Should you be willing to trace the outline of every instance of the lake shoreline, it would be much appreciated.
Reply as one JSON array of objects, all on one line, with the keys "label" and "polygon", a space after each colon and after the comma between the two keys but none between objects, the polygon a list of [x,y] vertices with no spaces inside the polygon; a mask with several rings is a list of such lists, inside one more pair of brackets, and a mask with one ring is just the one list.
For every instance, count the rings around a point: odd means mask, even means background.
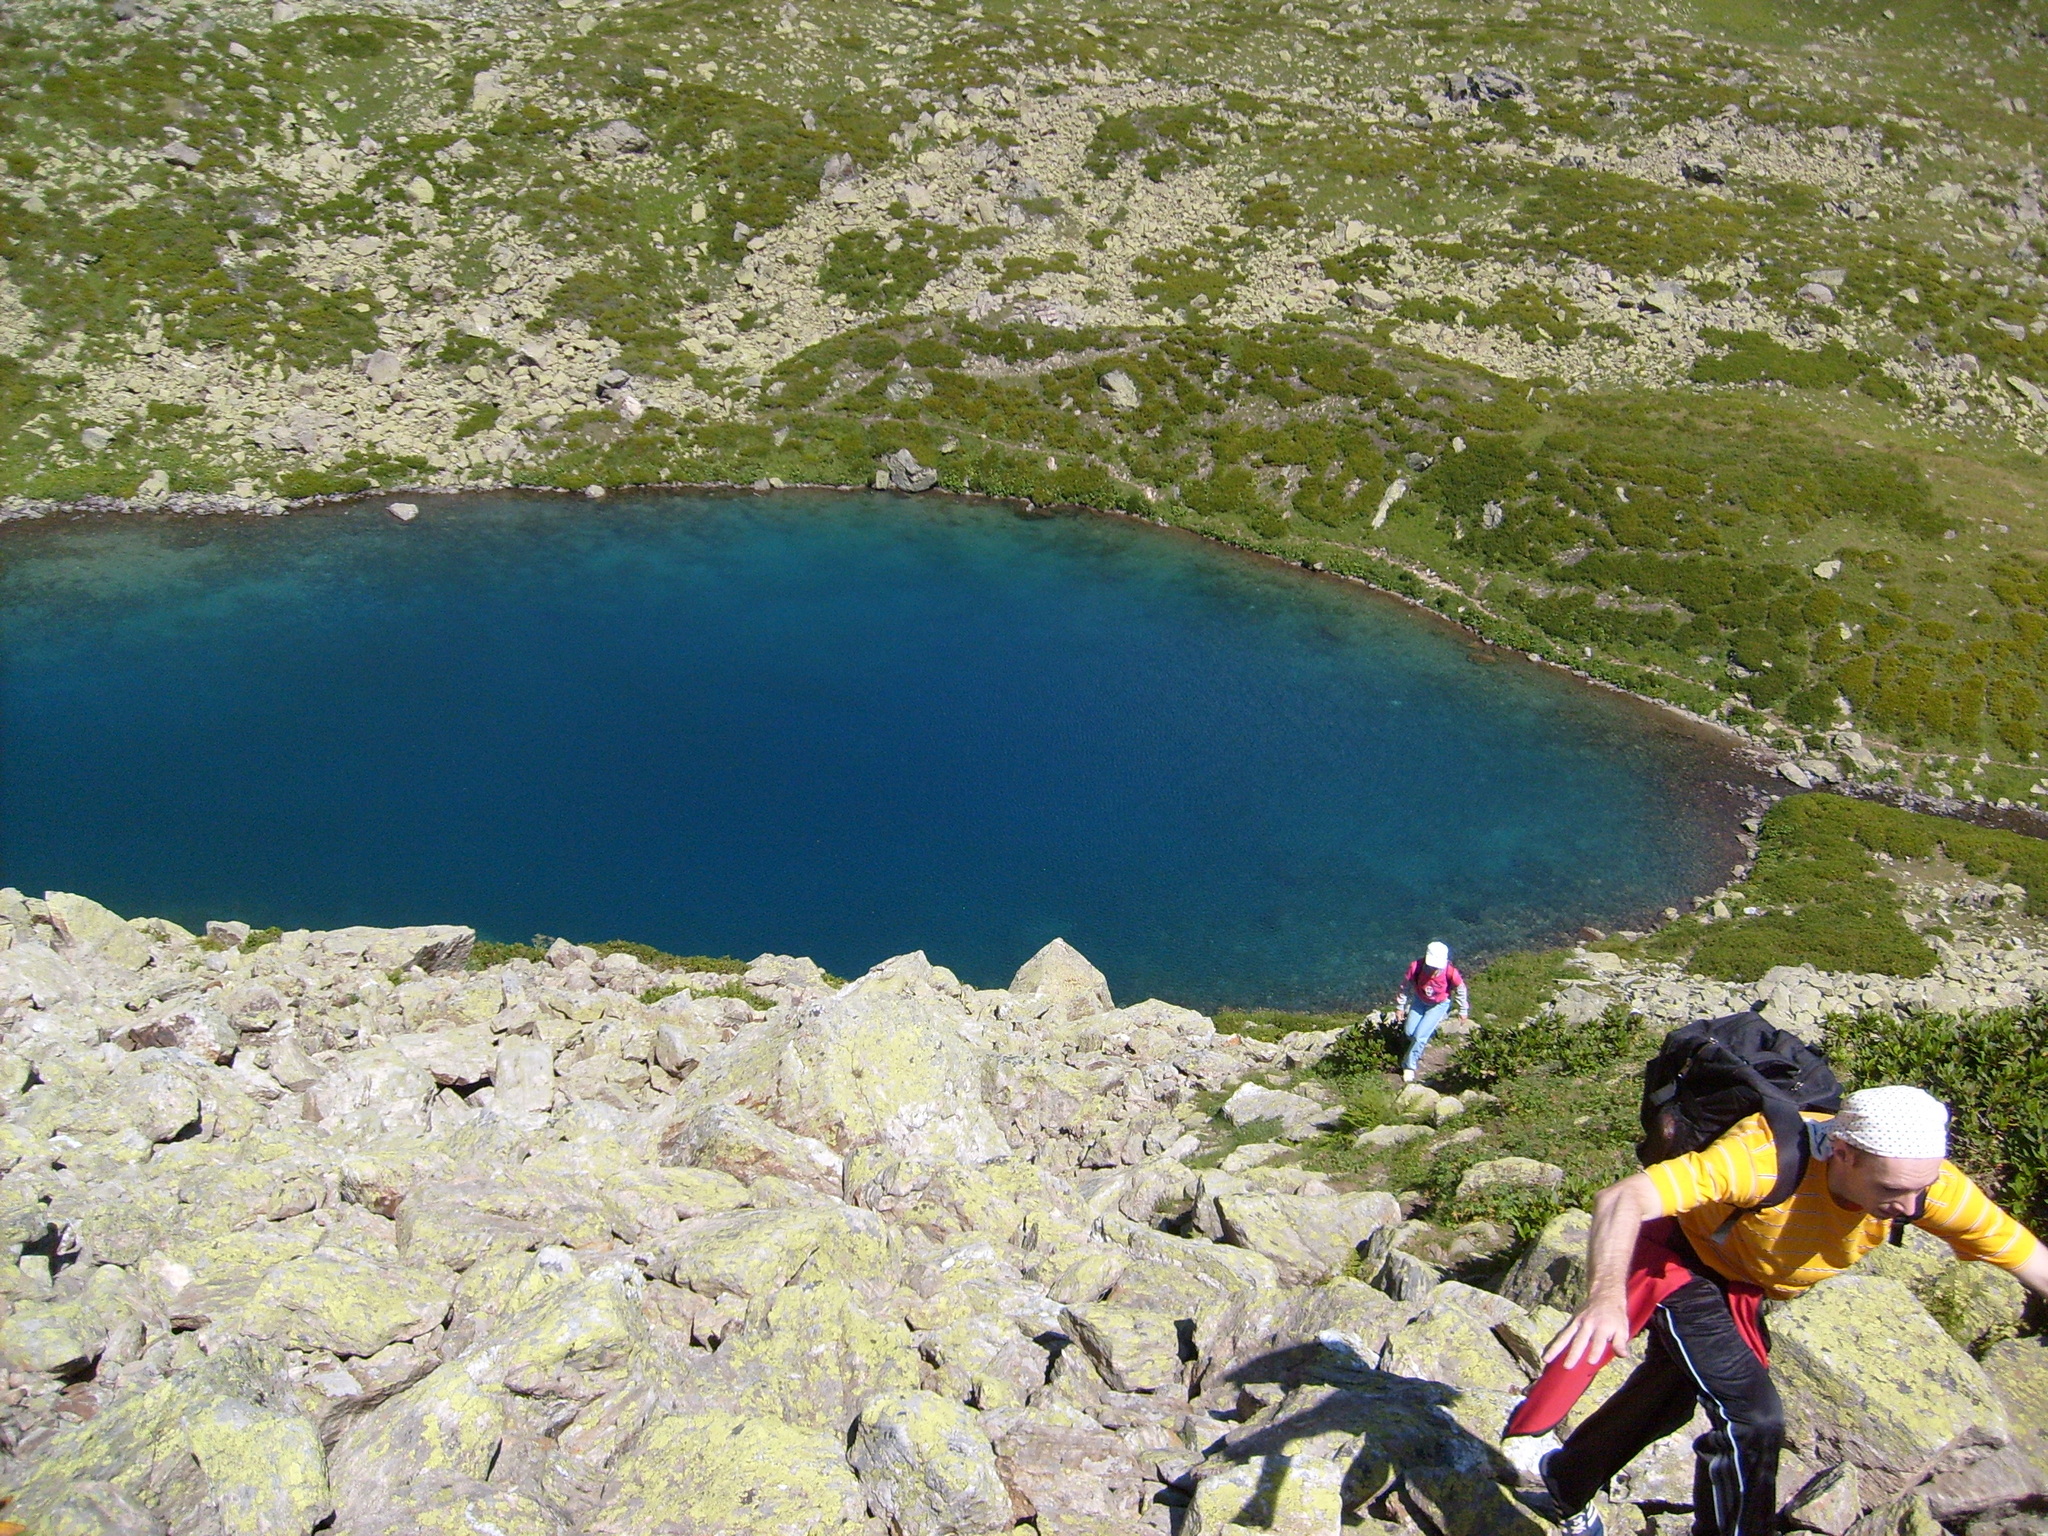
[{"label": "lake shoreline", "polygon": [[[0,525],[64,514],[171,515],[195,517],[237,515],[272,517],[315,508],[394,500],[410,496],[445,497],[507,492],[588,500],[638,494],[829,492],[848,494],[892,494],[911,499],[932,493],[883,492],[867,486],[804,482],[654,482],[573,490],[555,486],[506,481],[452,486],[426,484],[294,499],[188,492],[149,499],[94,496],[71,502],[30,501],[14,497],[0,502]],[[1039,503],[1034,500],[939,488],[939,496],[974,504],[1088,513],[1170,529],[1246,555],[1361,586],[1447,624],[1471,640],[1658,709],[1722,738],[1722,746],[1745,753],[1755,766],[1767,773],[1789,757],[1741,728],[1666,699],[1627,688],[1564,661],[1509,646],[1411,596],[1351,573],[1327,570],[1321,563],[1289,558],[1159,518],[1078,503]]]},{"label": "lake shoreline", "polygon": [[[1674,906],[1603,914],[1613,931],[1653,931],[1678,911],[1746,873],[1757,847],[1749,825],[1795,787],[1773,775],[1784,755],[1726,722],[1699,714],[1671,701],[1635,691],[1562,661],[1508,645],[1411,595],[1354,574],[1236,543],[1208,532],[1124,510],[941,490],[940,499],[956,503],[1062,515],[1095,515],[1147,525],[1256,562],[1342,582],[1351,589],[1397,603],[1408,613],[1433,619],[1468,649],[1468,660],[1485,664],[1526,664],[1588,684],[1645,711],[1641,725],[1688,741],[1688,754],[1704,752],[1699,770],[1685,775],[1693,790],[1683,811],[1696,833],[1720,847],[1720,874],[1702,877],[1700,889],[1680,894]],[[908,503],[925,497],[840,484],[660,483],[575,490],[509,482],[484,486],[384,488],[374,492],[283,500],[176,492],[154,500],[96,497],[74,502],[0,505],[0,522],[41,522],[45,517],[156,516],[196,519],[219,516],[279,517],[325,509],[380,511],[391,502],[417,498],[428,511],[432,502],[456,496],[514,495],[597,503],[641,495],[709,495],[734,498],[782,494],[890,495]],[[1533,941],[1569,945],[1585,933],[1586,924],[1568,921]]]}]

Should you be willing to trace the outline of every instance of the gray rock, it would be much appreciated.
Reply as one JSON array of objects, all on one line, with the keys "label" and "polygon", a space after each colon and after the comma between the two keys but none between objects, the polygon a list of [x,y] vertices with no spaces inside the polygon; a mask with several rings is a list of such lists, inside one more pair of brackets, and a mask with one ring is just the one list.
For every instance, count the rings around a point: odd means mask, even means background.
[{"label": "gray rock", "polygon": [[1290,1141],[1306,1139],[1339,1122],[1343,1114],[1342,1106],[1328,1106],[1300,1094],[1267,1088],[1248,1081],[1240,1085],[1223,1104],[1221,1112],[1232,1124],[1240,1127],[1266,1121],[1280,1122],[1282,1136]]},{"label": "gray rock", "polygon": [[643,131],[625,120],[615,119],[602,125],[581,130],[571,138],[571,143],[584,158],[595,161],[649,153],[653,147],[653,140]]},{"label": "gray rock", "polygon": [[1499,1294],[1527,1310],[1546,1305],[1573,1312],[1583,1304],[1591,1216],[1575,1207],[1552,1218],[1502,1281]]},{"label": "gray rock", "polygon": [[1512,1156],[1477,1163],[1469,1167],[1460,1178],[1455,1197],[1461,1205],[1496,1189],[1525,1189],[1542,1192],[1553,1192],[1561,1188],[1565,1175],[1562,1167],[1528,1158]]},{"label": "gray rock", "polygon": [[1025,962],[1013,976],[1008,990],[1017,996],[1041,999],[1049,1005],[1056,1017],[1072,1020],[1112,1010],[1115,1006],[1105,976],[1062,938],[1055,938]]},{"label": "gray rock", "polygon": [[361,370],[371,385],[386,386],[396,382],[403,374],[406,358],[403,352],[391,349],[379,349],[365,356],[361,364]]},{"label": "gray rock", "polygon": [[659,1156],[664,1165],[708,1168],[727,1173],[749,1184],[766,1175],[786,1178],[836,1196],[840,1192],[845,1161],[821,1140],[793,1134],[741,1106],[718,1104],[705,1109],[672,1131],[661,1143]]},{"label": "gray rock", "polygon": [[1184,1376],[1180,1334],[1173,1318],[1104,1303],[1069,1306],[1061,1313],[1066,1328],[1110,1387],[1122,1392],[1154,1392],[1177,1385]]},{"label": "gray rock", "polygon": [[201,1002],[158,1012],[124,1031],[117,1039],[128,1049],[162,1048],[184,1050],[210,1063],[222,1063],[233,1057],[240,1043],[240,1033],[217,1008]]},{"label": "gray rock", "polygon": [[877,472],[877,488],[909,492],[923,492],[936,486],[939,477],[936,469],[920,465],[908,449],[899,449],[881,458],[881,467]]},{"label": "gray rock", "polygon": [[158,152],[159,159],[189,168],[195,168],[202,162],[203,156],[199,150],[182,139],[175,139],[164,145]]},{"label": "gray rock", "polygon": [[1426,1139],[1433,1134],[1430,1126],[1403,1123],[1377,1126],[1358,1133],[1353,1140],[1353,1147],[1360,1150],[1389,1150],[1417,1139]]},{"label": "gray rock", "polygon": [[929,1391],[897,1392],[867,1401],[856,1421],[848,1460],[860,1479],[872,1509],[887,1520],[895,1536],[992,1536],[1012,1530],[1014,1512],[991,1445],[972,1410]]},{"label": "gray rock", "polygon": [[827,157],[822,169],[819,185],[819,196],[830,197],[843,189],[850,192],[857,188],[861,179],[861,172],[852,155],[843,151]]},{"label": "gray rock", "polygon": [[1398,1202],[1389,1194],[1378,1192],[1335,1196],[1235,1193],[1218,1198],[1217,1208],[1225,1240],[1273,1259],[1282,1283],[1290,1285],[1316,1285],[1338,1273],[1358,1257],[1360,1249],[1375,1233],[1398,1225],[1403,1218]]},{"label": "gray rock", "polygon": [[1100,378],[1100,385],[1113,409],[1127,411],[1138,408],[1143,401],[1138,386],[1126,371],[1117,369],[1106,373]]},{"label": "gray rock", "polygon": [[555,1095],[553,1053],[545,1043],[507,1038],[498,1046],[492,1074],[493,1107],[501,1113],[535,1115],[548,1113],[552,1108]]}]

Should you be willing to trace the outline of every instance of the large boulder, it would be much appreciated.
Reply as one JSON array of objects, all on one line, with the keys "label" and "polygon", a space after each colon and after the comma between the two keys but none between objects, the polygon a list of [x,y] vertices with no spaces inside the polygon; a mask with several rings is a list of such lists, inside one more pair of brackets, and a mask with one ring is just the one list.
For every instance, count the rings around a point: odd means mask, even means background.
[{"label": "large boulder", "polygon": [[1380,1369],[1393,1375],[1443,1384],[1464,1391],[1522,1392],[1529,1378],[1492,1331],[1492,1325],[1460,1308],[1433,1304],[1429,1311],[1391,1334],[1381,1354]]},{"label": "large boulder", "polygon": [[218,1401],[185,1420],[185,1436],[204,1475],[225,1536],[305,1536],[334,1512],[324,1451],[311,1421],[241,1400]]},{"label": "large boulder", "polygon": [[492,1067],[492,1106],[500,1115],[535,1116],[550,1113],[555,1097],[554,1052],[544,1040],[507,1037],[499,1043]]},{"label": "large boulder", "polygon": [[1108,1385],[1119,1392],[1151,1392],[1171,1387],[1182,1381],[1185,1372],[1179,1327],[1173,1317],[1106,1303],[1091,1303],[1066,1307],[1062,1315],[1067,1330]]},{"label": "large boulder", "polygon": [[433,1077],[387,1046],[353,1053],[340,1065],[319,1077],[304,1092],[306,1118],[328,1126],[348,1128],[367,1137],[385,1133],[423,1133],[429,1129],[429,1106],[438,1089]]},{"label": "large boulder", "polygon": [[1226,1461],[1206,1464],[1197,1471],[1193,1494],[1180,1536],[1231,1536],[1254,1528],[1278,1536],[1333,1536],[1343,1524],[1343,1469],[1332,1460],[1275,1453],[1243,1462]]},{"label": "large boulder", "polygon": [[1528,1310],[1547,1305],[1571,1312],[1583,1304],[1591,1215],[1573,1207],[1551,1218],[1501,1283],[1499,1294]]},{"label": "large boulder", "polygon": [[117,1041],[128,1049],[161,1048],[184,1050],[206,1062],[218,1064],[231,1060],[240,1043],[240,1032],[219,1009],[203,1001],[159,1009],[120,1033]]},{"label": "large boulder", "polygon": [[615,1371],[646,1357],[647,1324],[639,1304],[637,1276],[624,1266],[610,1266],[584,1278],[566,1270],[557,1283],[543,1283],[538,1298],[508,1319],[502,1328],[350,1425],[330,1452],[330,1474],[336,1496],[338,1525],[342,1530],[397,1533],[406,1529],[410,1510],[430,1500],[434,1488],[451,1476],[483,1481],[490,1473],[512,1415],[514,1387],[528,1395],[555,1374]]},{"label": "large boulder", "polygon": [[2009,1445],[1986,1455],[1969,1466],[1935,1475],[1926,1488],[1929,1507],[1942,1524],[1958,1524],[1975,1519],[1997,1519],[2029,1509],[2048,1509],[2048,1341],[2037,1337],[2000,1342],[1985,1355],[1982,1364],[2005,1408],[2013,1437]]},{"label": "large boulder", "polygon": [[1305,1140],[1337,1124],[1343,1116],[1343,1107],[1326,1105],[1304,1095],[1270,1088],[1247,1081],[1239,1086],[1222,1105],[1220,1112],[1238,1128],[1269,1121],[1279,1123],[1282,1137],[1287,1140]]},{"label": "large boulder", "polygon": [[417,969],[428,974],[462,972],[475,942],[474,929],[452,925],[429,925],[384,929],[357,926],[314,934],[287,934],[278,946],[286,956],[305,951],[318,961],[339,961],[385,972]]},{"label": "large boulder", "polygon": [[1496,1191],[1530,1191],[1538,1193],[1553,1193],[1562,1187],[1566,1171],[1561,1166],[1519,1156],[1510,1156],[1472,1164],[1461,1175],[1454,1198],[1459,1205],[1467,1204]]},{"label": "large boulder", "polygon": [[1242,1193],[1218,1197],[1217,1210],[1225,1241],[1271,1258],[1283,1283],[1290,1285],[1316,1285],[1345,1269],[1376,1232],[1399,1225],[1403,1218],[1398,1202],[1389,1193],[1369,1193],[1329,1196]]},{"label": "large boulder", "polygon": [[1011,1531],[1014,1521],[1010,1497],[1003,1483],[992,1446],[972,1410],[927,1391],[907,1391],[873,1397],[861,1408],[848,1457],[874,1511],[887,1520],[894,1536],[994,1536]]},{"label": "large boulder", "polygon": [[1019,1518],[1034,1519],[1042,1536],[1104,1536],[1139,1526],[1145,1476],[1118,1436],[1070,1405],[1054,1399],[1025,1408],[988,1415],[998,1464]]},{"label": "large boulder", "polygon": [[[1398,1498],[1409,1521],[1443,1536],[1542,1536],[1543,1527],[1509,1498],[1501,1484],[1514,1476],[1512,1467],[1489,1442],[1498,1431],[1498,1421],[1478,1433],[1455,1417],[1460,1394],[1437,1383],[1387,1381],[1381,1377],[1360,1390],[1319,1384],[1295,1387],[1230,1430],[1211,1460],[1292,1472],[1313,1461],[1325,1464],[1338,1476],[1341,1505],[1353,1511],[1389,1493]],[[1258,1524],[1241,1514],[1232,1517],[1240,1524]],[[1326,1532],[1337,1530],[1334,1522],[1317,1528]]]},{"label": "large boulder", "polygon": [[490,1080],[496,1064],[497,1042],[491,1031],[481,1025],[396,1036],[390,1043],[402,1058],[424,1071],[441,1087],[471,1088]]},{"label": "large boulder", "polygon": [[1884,1276],[1847,1274],[1820,1284],[1772,1315],[1773,1371],[1785,1404],[1789,1446],[1816,1466],[1844,1460],[1860,1468],[1866,1497],[1879,1501],[1900,1493],[1933,1472],[1956,1469],[2012,1439],[2005,1407],[1983,1368],[1946,1334],[1902,1283]]},{"label": "large boulder", "polygon": [[343,1250],[324,1250],[279,1264],[266,1273],[235,1320],[238,1330],[251,1337],[268,1339],[300,1351],[324,1351],[342,1357],[374,1355],[397,1341],[416,1339],[440,1327],[449,1311],[454,1277],[445,1271],[422,1265],[387,1266]]},{"label": "large boulder", "polygon": [[1037,999],[1045,1003],[1050,1017],[1070,1021],[1113,1010],[1114,1006],[1106,977],[1062,938],[1055,938],[1025,962],[1014,975],[1008,990],[1020,997]]},{"label": "large boulder", "polygon": [[770,1419],[709,1410],[658,1419],[618,1463],[599,1506],[581,1528],[591,1536],[807,1536],[870,1536],[864,1491],[846,1462],[842,1436]]},{"label": "large boulder", "polygon": [[684,1221],[656,1258],[655,1273],[677,1285],[711,1298],[729,1294],[744,1298],[770,1297],[801,1272],[808,1279],[837,1278],[872,1287],[892,1279],[897,1267],[885,1225],[870,1212],[841,1207],[741,1210]]},{"label": "large boulder", "polygon": [[1946,1243],[1929,1233],[1908,1225],[1901,1242],[1885,1244],[1864,1258],[1858,1272],[1886,1276],[1904,1283],[1957,1342],[1977,1356],[2001,1340],[2014,1336],[2021,1326],[2028,1292],[2008,1270],[1980,1262],[1962,1262]]},{"label": "large boulder", "polygon": [[981,1060],[963,1032],[967,1012],[921,953],[887,961],[838,992],[774,1011],[767,1022],[745,1029],[690,1077],[688,1087],[699,1102],[736,1102],[755,1107],[784,1129],[817,1138],[843,1154],[857,1145],[880,1144],[921,1159],[981,1163],[1008,1156],[1011,1150],[983,1097]]},{"label": "large boulder", "polygon": [[737,1409],[844,1436],[863,1402],[875,1394],[914,1391],[921,1382],[921,1364],[909,1331],[899,1322],[877,1320],[845,1282],[828,1280],[790,1285],[748,1306],[743,1328],[719,1348],[702,1383],[707,1399]]},{"label": "large boulder", "polygon": [[82,896],[54,891],[44,894],[45,910],[56,933],[74,950],[90,952],[130,970],[141,969],[150,960],[151,946],[145,935],[105,907]]},{"label": "large boulder", "polygon": [[660,1161],[669,1166],[684,1165],[724,1172],[748,1184],[765,1175],[784,1177],[834,1195],[841,1192],[844,1160],[822,1141],[789,1133],[757,1113],[736,1105],[718,1104],[698,1112],[671,1131],[660,1144]]}]

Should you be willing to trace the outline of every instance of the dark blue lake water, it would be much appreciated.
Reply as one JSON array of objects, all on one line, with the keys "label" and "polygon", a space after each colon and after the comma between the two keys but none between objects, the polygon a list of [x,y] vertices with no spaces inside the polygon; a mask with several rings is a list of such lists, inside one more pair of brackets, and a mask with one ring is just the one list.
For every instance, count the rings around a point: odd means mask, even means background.
[{"label": "dark blue lake water", "polygon": [[1626,921],[1720,881],[1732,861],[1730,762],[1659,713],[1484,648],[1388,599],[1141,523],[939,500],[787,493],[778,497],[431,500],[409,527],[370,507],[258,518],[58,520],[0,528],[0,880],[87,893],[125,913],[296,926],[461,921],[492,937],[633,938],[687,953],[800,952],[845,975],[912,947],[988,986],[1058,933],[1102,966],[1119,998],[1294,1006],[1384,998],[1408,955],[1438,936],[1467,956]]}]

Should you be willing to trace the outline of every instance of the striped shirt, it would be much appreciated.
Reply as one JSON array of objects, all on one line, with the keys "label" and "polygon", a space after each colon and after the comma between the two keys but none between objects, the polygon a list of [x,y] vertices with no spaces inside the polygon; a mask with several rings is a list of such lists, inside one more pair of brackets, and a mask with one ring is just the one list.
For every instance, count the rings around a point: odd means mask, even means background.
[{"label": "striped shirt", "polygon": [[[1838,1204],[1827,1187],[1827,1162],[1814,1157],[1797,1191],[1777,1206],[1740,1215],[1725,1234],[1715,1237],[1733,1212],[1767,1199],[1776,1178],[1777,1160],[1769,1128],[1760,1114],[1743,1119],[1705,1150],[1648,1166],[1664,1215],[1675,1216],[1701,1259],[1725,1277],[1757,1285],[1771,1298],[1788,1299],[1849,1268],[1888,1239],[1890,1221]],[[2025,1262],[2040,1244],[2033,1234],[1994,1203],[1960,1170],[1946,1160],[1915,1225],[1947,1241],[1961,1258],[1983,1260],[2010,1270]],[[1826,1120],[1826,1115],[1808,1114],[1808,1120]]]}]

